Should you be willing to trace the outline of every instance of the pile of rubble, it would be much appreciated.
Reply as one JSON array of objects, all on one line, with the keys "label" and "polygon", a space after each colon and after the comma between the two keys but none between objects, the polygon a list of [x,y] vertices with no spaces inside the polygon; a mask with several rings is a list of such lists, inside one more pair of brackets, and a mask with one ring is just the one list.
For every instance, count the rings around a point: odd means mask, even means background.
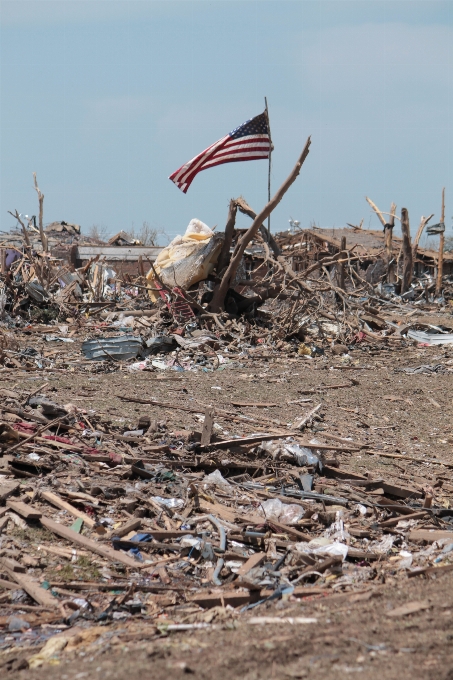
[{"label": "pile of rubble", "polygon": [[[2,266],[0,376],[7,384],[0,392],[0,655],[12,668],[37,667],[82,644],[99,644],[115,631],[124,636],[136,620],[143,624],[137,635],[264,621],[260,613],[280,604],[351,593],[372,598],[382,584],[453,570],[453,458],[419,448],[422,435],[411,430],[401,451],[403,432],[386,416],[384,408],[403,401],[403,410],[414,405],[407,392],[432,394],[433,379],[444,390],[452,370],[451,283],[447,257],[440,291],[425,252],[411,250],[411,271],[407,271],[407,242],[389,239],[393,225],[386,223],[383,239],[354,227],[332,236],[317,229],[270,235],[263,225],[265,210],[258,215],[241,199],[231,201],[225,234],[193,219],[185,233],[159,252],[149,271],[120,278],[100,257],[75,270],[51,257],[40,220],[40,253],[23,224],[22,245]],[[383,411],[379,416],[365,403],[374,383]],[[234,228],[237,209],[254,219],[249,231]],[[448,428],[437,434],[439,447],[452,442]],[[437,394],[424,400],[440,414]],[[243,384],[242,396],[222,397]],[[384,382],[392,384],[392,395],[382,395]],[[11,660],[18,649],[24,651],[15,667]],[[402,255],[394,257],[392,242],[397,243]],[[342,407],[338,395],[352,395]],[[119,234],[121,248],[128,236]]]}]

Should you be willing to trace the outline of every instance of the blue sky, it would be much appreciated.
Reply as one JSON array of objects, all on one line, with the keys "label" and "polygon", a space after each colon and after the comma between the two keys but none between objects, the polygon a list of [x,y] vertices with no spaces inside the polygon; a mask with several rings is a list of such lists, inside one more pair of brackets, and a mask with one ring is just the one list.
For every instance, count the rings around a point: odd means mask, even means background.
[{"label": "blue sky", "polygon": [[[364,199],[367,194],[385,211],[393,201],[408,208],[414,233],[421,216],[434,212],[438,222],[442,186],[446,186],[447,226],[450,231],[453,212],[453,2],[440,0],[268,0],[174,0],[157,1],[139,0],[2,0],[0,4],[1,35],[0,86],[0,229],[8,229],[14,222],[6,210],[36,213],[36,195],[32,188],[32,172],[36,170],[45,198],[45,222],[61,219],[88,227],[93,224],[107,225],[111,233],[139,225],[145,220],[172,236],[182,232],[193,216],[222,229],[226,219],[229,199],[242,194],[257,212],[267,200],[267,161],[223,165],[198,175],[185,196],[168,179],[169,174],[200,151],[264,108],[264,95],[268,98],[274,145],[272,183],[275,190],[290,171],[309,134],[313,135],[311,151],[299,178],[271,217],[274,231],[287,228],[290,215],[307,227],[312,222],[329,228],[365,220],[365,226],[380,228]],[[248,218],[240,216],[239,224],[249,225]]]}]

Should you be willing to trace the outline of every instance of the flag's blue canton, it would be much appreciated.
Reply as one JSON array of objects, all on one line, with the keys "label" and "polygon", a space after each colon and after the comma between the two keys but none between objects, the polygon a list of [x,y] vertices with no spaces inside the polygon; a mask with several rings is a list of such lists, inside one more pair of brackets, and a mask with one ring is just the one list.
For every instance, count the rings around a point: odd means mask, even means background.
[{"label": "flag's blue canton", "polygon": [[249,120],[229,133],[229,136],[233,139],[237,139],[244,136],[259,134],[269,134],[268,124],[267,117],[265,113],[259,115],[254,118]]}]

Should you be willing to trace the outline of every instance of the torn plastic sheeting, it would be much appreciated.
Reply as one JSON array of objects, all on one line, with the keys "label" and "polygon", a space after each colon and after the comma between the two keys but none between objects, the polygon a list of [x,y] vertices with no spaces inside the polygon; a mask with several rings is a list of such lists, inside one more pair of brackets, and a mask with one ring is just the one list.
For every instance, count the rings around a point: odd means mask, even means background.
[{"label": "torn plastic sheeting", "polygon": [[290,524],[298,522],[305,514],[304,508],[295,504],[284,504],[278,499],[269,499],[261,503],[262,504],[258,510],[259,514],[264,514],[267,520],[280,522],[283,524]]},{"label": "torn plastic sheeting", "polygon": [[125,360],[137,357],[143,345],[142,337],[128,336],[117,336],[108,338],[88,340],[84,341],[82,345],[82,352],[87,359],[94,360],[104,360],[110,358],[118,360]]},{"label": "torn plastic sheeting", "polygon": [[263,441],[260,446],[261,451],[271,454],[274,460],[294,460],[298,466],[313,465],[319,465],[320,461],[318,457],[307,447],[302,447],[294,441],[290,440],[279,442],[272,440],[268,441]]},{"label": "torn plastic sheeting", "polygon": [[443,334],[439,333],[434,334],[421,331],[408,330],[407,335],[410,339],[416,340],[417,342],[430,345],[453,344],[453,334]]}]

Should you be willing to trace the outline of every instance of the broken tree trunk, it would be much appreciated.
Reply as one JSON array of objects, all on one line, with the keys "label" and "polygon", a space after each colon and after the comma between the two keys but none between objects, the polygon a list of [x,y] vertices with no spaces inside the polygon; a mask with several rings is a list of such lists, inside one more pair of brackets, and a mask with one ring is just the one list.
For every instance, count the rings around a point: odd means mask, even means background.
[{"label": "broken tree trunk", "polygon": [[346,238],[344,235],[341,239],[341,243],[340,247],[341,253],[341,260],[339,265],[339,269],[338,284],[339,288],[343,290],[345,289],[345,268],[344,257],[347,257],[346,248]]},{"label": "broken tree trunk", "polygon": [[43,209],[44,195],[39,188],[37,181],[36,171],[33,173],[34,183],[34,187],[37,192],[38,197],[39,209],[39,221],[38,223],[40,234],[43,250],[43,252],[47,252],[48,245],[47,242],[47,238],[44,233],[43,226]]},{"label": "broken tree trunk", "polygon": [[382,213],[376,205],[369,197],[365,197],[367,201],[374,211],[378,217],[384,227],[385,227],[386,223],[386,221]]},{"label": "broken tree trunk", "polygon": [[413,263],[410,233],[409,216],[406,208],[402,208],[401,215],[401,226],[403,241],[402,245],[403,257],[403,268],[401,289],[401,293],[407,292],[411,284],[412,278]]},{"label": "broken tree trunk", "polygon": [[223,244],[217,264],[217,271],[219,275],[228,264],[230,252],[230,250],[234,232],[237,210],[237,203],[234,198],[230,200],[228,217],[225,229],[225,236]]},{"label": "broken tree trunk", "polygon": [[[277,243],[271,233],[266,229],[264,225],[261,225],[259,229],[262,236],[265,241],[272,249],[276,257],[281,256],[281,251]],[[253,210],[241,196],[236,201],[237,206],[240,211],[244,214],[248,215],[253,221],[256,217],[256,214]]]},{"label": "broken tree trunk", "polygon": [[[444,254],[445,241],[444,234],[443,230],[440,234],[439,247],[438,263],[438,267],[436,287],[436,296],[440,295],[442,291],[443,266]],[[442,204],[441,213],[440,224],[444,224],[445,216],[445,188],[443,188],[442,195]]]},{"label": "broken tree trunk", "polygon": [[255,218],[251,226],[238,244],[226,272],[219,285],[214,291],[213,299],[210,305],[210,311],[218,312],[223,306],[226,294],[235,276],[245,250],[250,241],[254,238],[263,222],[267,218],[282,199],[299,174],[302,166],[309,152],[309,148],[311,143],[311,138],[309,137],[302,152],[289,176],[281,186],[273,197]]},{"label": "broken tree trunk", "polygon": [[412,245],[412,253],[414,263],[417,255],[418,245],[425,227],[430,220],[434,215],[433,213],[428,217],[422,216],[415,238]]}]

